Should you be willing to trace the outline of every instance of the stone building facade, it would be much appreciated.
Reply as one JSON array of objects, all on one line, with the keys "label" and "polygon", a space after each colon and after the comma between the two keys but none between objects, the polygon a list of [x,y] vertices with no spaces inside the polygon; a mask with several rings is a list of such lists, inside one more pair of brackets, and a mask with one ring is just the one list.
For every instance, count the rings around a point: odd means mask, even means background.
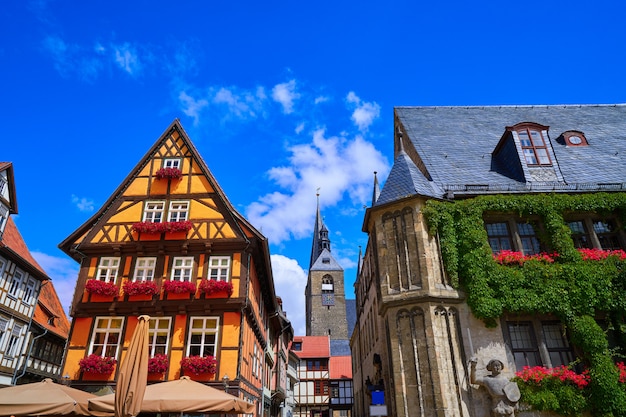
[{"label": "stone building facade", "polygon": [[[372,206],[366,210],[363,227],[369,238],[355,285],[357,304],[357,321],[351,340],[356,415],[488,417],[497,401],[484,388],[470,383],[470,359],[477,361],[476,370],[484,378],[489,360],[496,359],[503,364],[502,374],[510,379],[525,366],[597,366],[599,359],[611,361],[611,352],[624,352],[623,335],[619,332],[623,311],[594,300],[595,283],[588,280],[586,290],[573,278],[546,301],[563,271],[574,271],[580,267],[612,286],[621,279],[618,271],[606,278],[585,256],[590,251],[614,255],[613,262],[620,266],[619,252],[626,247],[624,227],[626,208],[626,105],[605,106],[401,107],[394,110],[394,165],[380,192],[376,178]],[[590,379],[589,389],[612,400],[602,404],[589,400],[589,410],[615,411],[623,398]],[[583,322],[601,339],[608,328],[611,337],[598,345],[609,347],[592,351],[578,329]],[[522,400],[514,406],[516,415],[540,415]],[[529,273],[542,274],[546,287],[525,278]],[[587,291],[588,299],[576,301],[577,294]],[[520,257],[514,262],[504,256],[510,252]],[[605,296],[620,299],[616,292]],[[616,373],[609,377],[617,383]]]}]

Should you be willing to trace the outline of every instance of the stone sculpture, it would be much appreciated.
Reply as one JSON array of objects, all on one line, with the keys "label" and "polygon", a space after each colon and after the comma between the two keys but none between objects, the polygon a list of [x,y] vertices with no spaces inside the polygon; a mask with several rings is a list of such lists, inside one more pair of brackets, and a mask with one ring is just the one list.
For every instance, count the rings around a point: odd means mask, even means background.
[{"label": "stone sculpture", "polygon": [[497,359],[490,360],[486,367],[487,371],[492,373],[481,377],[476,376],[476,369],[477,359],[473,357],[470,361],[470,383],[485,387],[492,401],[491,410],[492,417],[514,417],[518,402],[521,395],[516,382],[510,380],[501,373],[504,367],[503,363]]}]

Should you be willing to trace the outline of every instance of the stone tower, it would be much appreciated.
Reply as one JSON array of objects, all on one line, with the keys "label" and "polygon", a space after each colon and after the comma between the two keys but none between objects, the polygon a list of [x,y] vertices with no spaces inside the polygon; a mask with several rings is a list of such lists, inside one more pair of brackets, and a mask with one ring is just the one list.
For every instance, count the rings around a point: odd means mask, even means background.
[{"label": "stone tower", "polygon": [[346,307],[343,269],[332,256],[328,229],[326,227],[320,214],[319,201],[319,193],[318,195],[317,208],[307,286],[305,291],[306,305],[306,336],[324,336],[328,335],[333,339],[349,339],[346,312]]}]

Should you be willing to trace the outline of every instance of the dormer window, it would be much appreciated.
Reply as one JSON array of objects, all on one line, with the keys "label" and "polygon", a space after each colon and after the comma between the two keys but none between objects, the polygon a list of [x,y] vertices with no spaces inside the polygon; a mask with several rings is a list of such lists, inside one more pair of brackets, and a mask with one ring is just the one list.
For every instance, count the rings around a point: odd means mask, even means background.
[{"label": "dormer window", "polygon": [[541,126],[532,124],[525,124],[523,125],[518,125],[513,128],[517,133],[519,138],[523,154],[525,158],[527,165],[533,166],[552,166],[548,151],[547,139],[543,134],[548,131]]},{"label": "dormer window", "polygon": [[588,146],[588,142],[583,132],[577,131],[565,131],[562,135],[566,145],[575,147]]}]

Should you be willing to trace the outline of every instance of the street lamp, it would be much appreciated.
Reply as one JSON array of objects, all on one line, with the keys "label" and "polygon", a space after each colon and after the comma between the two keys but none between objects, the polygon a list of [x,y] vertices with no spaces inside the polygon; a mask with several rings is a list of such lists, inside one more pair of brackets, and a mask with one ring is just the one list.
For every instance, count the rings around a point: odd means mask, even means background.
[{"label": "street lamp", "polygon": [[226,392],[228,392],[229,384],[229,378],[227,374],[225,374],[222,379],[224,388],[225,393]]}]

